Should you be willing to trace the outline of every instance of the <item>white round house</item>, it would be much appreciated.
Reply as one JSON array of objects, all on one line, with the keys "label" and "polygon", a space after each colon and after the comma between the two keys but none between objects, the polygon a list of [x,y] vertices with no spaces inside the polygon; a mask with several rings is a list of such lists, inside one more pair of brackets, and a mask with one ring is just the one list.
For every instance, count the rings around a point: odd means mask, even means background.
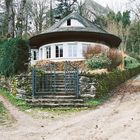
[{"label": "white round house", "polygon": [[87,47],[91,44],[93,44],[92,46],[97,43],[103,45],[107,47],[113,47],[117,48],[121,42],[120,38],[114,35],[107,32],[91,22],[87,19],[81,16],[78,13],[74,12],[69,15],[55,24],[51,27],[45,32],[37,35],[30,38],[31,53],[32,55],[31,64],[34,64],[39,60],[62,61],[75,61],[84,60],[83,51],[85,51]]}]

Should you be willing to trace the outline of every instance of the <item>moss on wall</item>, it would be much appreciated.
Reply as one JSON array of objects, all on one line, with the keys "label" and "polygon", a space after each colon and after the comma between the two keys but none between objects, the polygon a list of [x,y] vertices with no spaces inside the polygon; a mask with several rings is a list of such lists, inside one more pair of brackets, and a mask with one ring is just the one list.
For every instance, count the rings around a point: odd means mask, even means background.
[{"label": "moss on wall", "polygon": [[133,68],[121,71],[122,70],[116,70],[112,72],[108,73],[98,74],[86,74],[83,76],[90,77],[91,81],[96,82],[95,86],[96,88],[96,94],[95,98],[101,98],[107,96],[111,95],[110,94],[110,91],[116,88],[117,86],[126,81],[134,76],[138,75],[140,72],[140,66]]}]

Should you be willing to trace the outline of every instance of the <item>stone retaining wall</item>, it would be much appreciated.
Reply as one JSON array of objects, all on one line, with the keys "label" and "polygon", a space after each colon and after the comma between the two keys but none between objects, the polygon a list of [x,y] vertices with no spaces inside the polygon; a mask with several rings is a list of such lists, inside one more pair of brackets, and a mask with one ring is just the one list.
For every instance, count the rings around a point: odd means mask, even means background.
[{"label": "stone retaining wall", "polygon": [[[15,95],[18,97],[16,98],[25,98],[27,96],[31,96],[32,85],[31,84],[31,74],[20,74],[22,75],[18,75],[14,77],[11,77],[7,78],[3,76],[0,76],[0,88],[3,88],[9,91]],[[95,87],[95,82],[88,77],[84,76],[79,76],[79,93],[81,97],[87,98],[91,98],[92,96],[92,99],[95,95],[96,88]]]},{"label": "stone retaining wall", "polygon": [[31,95],[31,86],[32,88],[31,83],[31,77],[30,75],[20,74],[22,75],[18,75],[13,77],[6,78],[8,77],[0,76],[0,88],[1,88],[5,89],[9,91],[15,95],[18,97],[16,98],[25,98],[27,96]]}]

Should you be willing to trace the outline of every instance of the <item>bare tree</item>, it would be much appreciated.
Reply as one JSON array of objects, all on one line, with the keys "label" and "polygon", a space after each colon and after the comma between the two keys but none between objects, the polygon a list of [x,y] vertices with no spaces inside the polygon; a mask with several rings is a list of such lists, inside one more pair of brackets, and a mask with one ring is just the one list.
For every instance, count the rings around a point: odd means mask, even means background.
[{"label": "bare tree", "polygon": [[25,7],[27,0],[21,0],[19,9],[17,15],[16,27],[17,31],[16,29],[17,36],[22,36],[23,28],[24,14]]},{"label": "bare tree", "polygon": [[27,0],[3,0],[0,4],[0,6],[4,14],[4,20],[2,21],[2,25],[4,29],[3,29],[6,33],[8,38],[11,37],[15,37],[16,35],[18,36],[22,36],[23,29],[24,13],[25,5]]},{"label": "bare tree", "polygon": [[14,24],[15,18],[15,14],[13,6],[14,4],[13,0],[5,0],[6,12],[5,10],[6,15],[5,13],[6,17],[8,17],[8,37],[14,37],[15,23]]},{"label": "bare tree", "polygon": [[38,1],[34,0],[33,2],[32,0],[32,8],[30,12],[31,12],[33,25],[35,26],[35,30],[37,34],[38,33],[42,32],[42,31],[44,27],[46,22],[45,23],[46,19],[46,13],[48,12],[49,6],[48,0],[44,0]]},{"label": "bare tree", "polygon": [[140,20],[140,1],[138,0],[129,0],[127,4],[127,7],[131,12],[133,14],[133,18],[136,20]]},{"label": "bare tree", "polygon": [[2,37],[5,33],[5,31],[3,27],[4,27],[4,22],[6,17],[4,12],[5,10],[5,5],[3,0],[1,1],[0,2],[0,35],[2,35]]},{"label": "bare tree", "polygon": [[50,18],[49,16],[50,20],[50,25],[53,25],[53,11],[52,4],[52,0],[50,0],[50,10],[49,8],[50,12]]}]

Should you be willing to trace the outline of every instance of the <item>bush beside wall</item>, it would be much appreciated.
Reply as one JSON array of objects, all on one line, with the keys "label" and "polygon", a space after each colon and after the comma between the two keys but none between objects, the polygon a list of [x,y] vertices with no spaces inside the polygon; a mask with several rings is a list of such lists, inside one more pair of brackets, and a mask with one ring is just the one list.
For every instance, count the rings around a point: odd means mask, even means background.
[{"label": "bush beside wall", "polygon": [[91,81],[95,81],[96,83],[96,94],[95,98],[101,98],[107,96],[109,96],[111,90],[115,89],[117,86],[134,76],[138,75],[140,72],[140,66],[138,67],[122,71],[118,70],[117,70],[113,72],[101,74],[94,74],[90,75],[92,74],[87,74],[84,76],[90,77]]}]

